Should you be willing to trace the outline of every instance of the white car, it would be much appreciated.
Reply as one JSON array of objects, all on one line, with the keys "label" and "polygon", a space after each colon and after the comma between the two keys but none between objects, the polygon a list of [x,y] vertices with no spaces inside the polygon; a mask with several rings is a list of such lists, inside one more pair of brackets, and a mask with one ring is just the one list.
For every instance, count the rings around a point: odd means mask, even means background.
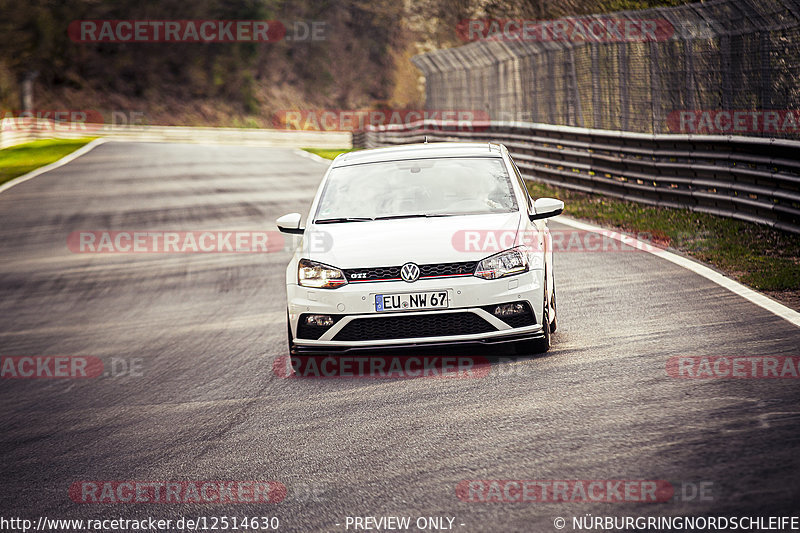
[{"label": "white car", "polygon": [[[546,352],[557,323],[552,251],[546,219],[563,212],[564,202],[550,198],[531,199],[516,166],[504,145],[480,143],[424,143],[346,153],[336,157],[322,180],[303,228],[300,213],[291,213],[276,220],[281,232],[304,235],[286,271],[289,349],[292,354],[339,353],[357,350],[467,343],[487,344],[512,343],[517,354]],[[503,242],[503,249],[461,245],[465,233],[493,245]]]}]

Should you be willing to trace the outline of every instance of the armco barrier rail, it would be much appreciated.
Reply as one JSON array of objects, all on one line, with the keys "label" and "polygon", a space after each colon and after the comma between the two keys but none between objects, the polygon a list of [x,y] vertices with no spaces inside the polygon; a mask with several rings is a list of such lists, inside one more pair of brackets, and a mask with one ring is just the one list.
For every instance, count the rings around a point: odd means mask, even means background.
[{"label": "armco barrier rail", "polygon": [[517,122],[472,123],[469,128],[426,121],[404,126],[377,126],[353,135],[353,145],[357,147],[375,147],[429,141],[488,141],[506,144],[525,178],[569,189],[615,197],[651,205],[688,209],[766,225],[789,232],[800,233],[800,141],[734,136],[709,136],[674,134],[645,134]]},{"label": "armco barrier rail", "polygon": [[0,123],[0,149],[37,139],[56,138],[104,137],[112,140],[150,142],[218,143],[251,146],[270,146],[332,148],[347,148],[351,146],[351,134],[346,132],[300,131],[259,129],[219,128],[167,126],[131,126],[88,124],[58,123],[51,120],[21,121],[17,119],[2,119]]}]

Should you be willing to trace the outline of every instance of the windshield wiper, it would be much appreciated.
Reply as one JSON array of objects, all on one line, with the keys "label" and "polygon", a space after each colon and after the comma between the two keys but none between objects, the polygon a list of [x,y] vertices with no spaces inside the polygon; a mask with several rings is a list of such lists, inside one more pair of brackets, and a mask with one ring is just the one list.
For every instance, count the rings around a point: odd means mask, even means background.
[{"label": "windshield wiper", "polygon": [[350,222],[357,222],[370,221],[374,219],[362,217],[339,217],[337,218],[318,219],[313,222],[316,224],[339,223]]},{"label": "windshield wiper", "polygon": [[386,220],[393,219],[416,218],[424,218],[441,217],[458,216],[454,214],[438,213],[434,213],[432,214],[414,214],[396,215],[392,215],[376,217],[372,220]]},{"label": "windshield wiper", "polygon": [[440,217],[459,216],[455,214],[441,213],[433,213],[431,214],[413,214],[393,215],[381,216],[373,218],[365,217],[340,217],[314,220],[314,224],[342,223],[349,222],[359,222],[379,220],[401,219],[410,218],[425,218]]}]

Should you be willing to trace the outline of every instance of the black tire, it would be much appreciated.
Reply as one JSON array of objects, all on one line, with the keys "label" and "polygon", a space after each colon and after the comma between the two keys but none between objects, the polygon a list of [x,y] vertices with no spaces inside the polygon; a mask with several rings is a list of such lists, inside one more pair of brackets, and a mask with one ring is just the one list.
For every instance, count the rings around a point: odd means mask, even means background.
[{"label": "black tire", "polygon": [[293,340],[289,318],[288,311],[287,314],[287,339],[289,354],[292,355],[297,355],[297,353]]},{"label": "black tire", "polygon": [[553,293],[551,297],[551,306],[553,309],[553,314],[552,321],[550,324],[550,332],[553,333],[556,331],[558,324],[558,318],[556,296],[556,290],[555,283],[553,280]]},{"label": "black tire", "polygon": [[517,342],[514,347],[516,355],[529,355],[546,353],[551,348],[551,327],[549,324],[549,308],[547,299],[546,280],[545,283],[545,295],[544,300],[542,321],[544,336],[543,338]]}]

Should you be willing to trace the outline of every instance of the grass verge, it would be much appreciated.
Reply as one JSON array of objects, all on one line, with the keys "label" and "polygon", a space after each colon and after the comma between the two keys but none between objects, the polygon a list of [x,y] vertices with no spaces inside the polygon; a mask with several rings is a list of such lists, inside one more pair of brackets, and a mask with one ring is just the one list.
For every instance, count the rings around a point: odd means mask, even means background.
[{"label": "grass verge", "polygon": [[38,168],[52,163],[94,140],[94,138],[81,138],[79,139],[53,139],[39,140],[7,148],[0,150],[0,184],[27,173]]},{"label": "grass verge", "polygon": [[349,149],[329,149],[307,148],[303,148],[303,150],[321,157],[328,159],[333,159],[337,156],[343,153],[347,153],[358,149],[353,148]]},{"label": "grass verge", "polygon": [[578,219],[586,220],[632,233],[650,233],[656,245],[668,247],[716,268],[745,285],[766,293],[790,307],[800,310],[800,236],[745,222],[681,209],[662,208],[577,192],[528,181],[528,188],[534,198],[546,196],[556,197],[566,202],[565,214]]}]

